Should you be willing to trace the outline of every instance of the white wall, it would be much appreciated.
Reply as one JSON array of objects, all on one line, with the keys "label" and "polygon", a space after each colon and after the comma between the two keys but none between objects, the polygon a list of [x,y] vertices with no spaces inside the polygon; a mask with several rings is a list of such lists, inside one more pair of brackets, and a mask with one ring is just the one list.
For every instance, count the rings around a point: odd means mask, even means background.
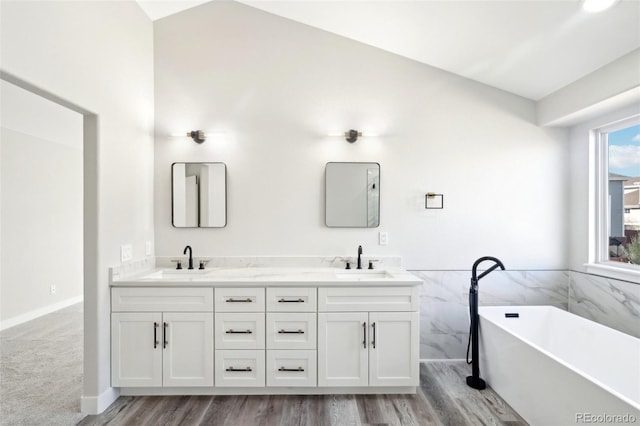
[{"label": "white wall", "polygon": [[[0,81],[0,121],[2,157],[0,167],[0,180],[2,185],[1,240],[2,247],[0,291],[0,314],[1,328],[6,328],[80,299],[83,292],[82,244],[83,214],[82,180],[83,144],[82,115],[4,81]],[[56,294],[50,294],[50,285],[56,285]]]},{"label": "white wall", "polygon": [[[94,270],[85,271],[85,350],[83,409],[89,411],[99,410],[113,396],[110,389],[109,293],[107,267],[119,264],[120,244],[132,243],[134,258],[144,257],[145,242],[153,239],[153,25],[134,1],[46,2],[3,1],[1,5],[0,62],[3,71],[85,110],[85,144],[84,148],[85,192],[85,224],[88,217],[97,225],[85,230],[85,251],[96,261]],[[90,135],[97,134],[97,140],[85,145]],[[87,183],[87,174],[93,177]]]},{"label": "white wall", "polygon": [[[564,269],[567,265],[567,136],[564,130],[538,128],[533,102],[344,38],[231,2],[215,2],[154,22],[156,126],[155,177],[155,206],[156,254],[175,257],[190,243],[196,256],[237,255],[356,255],[357,245],[363,244],[365,256],[380,254],[402,255],[408,269],[468,269],[477,257],[490,254],[502,258],[509,269]],[[222,161],[228,165],[228,219],[226,229],[176,229],[171,226],[170,165],[176,161]],[[372,161],[381,163],[381,210],[380,229],[331,229],[324,226],[324,165],[330,161]],[[327,133],[351,129],[380,133],[350,145],[342,137],[327,137]],[[170,134],[200,129],[224,132],[211,135],[203,145]],[[424,193],[444,193],[444,210],[424,210]],[[389,231],[389,246],[377,246],[377,237],[380,230]]]}]

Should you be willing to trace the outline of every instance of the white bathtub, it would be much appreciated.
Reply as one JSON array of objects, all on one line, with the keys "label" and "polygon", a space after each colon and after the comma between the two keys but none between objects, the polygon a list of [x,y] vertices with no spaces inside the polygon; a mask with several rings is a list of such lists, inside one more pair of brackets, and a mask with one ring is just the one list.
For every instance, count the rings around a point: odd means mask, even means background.
[{"label": "white bathtub", "polygon": [[[585,424],[603,424],[640,425],[640,339],[631,336],[551,306],[518,306],[514,307],[480,307],[480,376],[531,425],[538,426]],[[519,313],[519,318],[506,318],[504,313]]]}]

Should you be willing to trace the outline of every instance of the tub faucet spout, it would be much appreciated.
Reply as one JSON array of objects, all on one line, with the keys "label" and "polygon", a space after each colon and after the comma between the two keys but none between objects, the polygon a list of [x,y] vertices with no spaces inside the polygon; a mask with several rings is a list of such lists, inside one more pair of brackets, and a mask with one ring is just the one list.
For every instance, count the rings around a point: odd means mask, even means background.
[{"label": "tub faucet spout", "polygon": [[[477,289],[477,284],[480,279],[487,275],[494,270],[499,267],[503,270],[505,270],[503,263],[498,259],[494,257],[490,256],[486,256],[478,259],[474,262],[472,269],[472,285],[474,281]],[[477,268],[483,261],[492,261],[496,263],[488,269],[483,272],[477,277]]]},{"label": "tub faucet spout", "polygon": [[360,244],[358,247],[357,255],[358,253],[357,262],[357,269],[362,269],[361,258],[361,256],[363,252],[362,246]]}]

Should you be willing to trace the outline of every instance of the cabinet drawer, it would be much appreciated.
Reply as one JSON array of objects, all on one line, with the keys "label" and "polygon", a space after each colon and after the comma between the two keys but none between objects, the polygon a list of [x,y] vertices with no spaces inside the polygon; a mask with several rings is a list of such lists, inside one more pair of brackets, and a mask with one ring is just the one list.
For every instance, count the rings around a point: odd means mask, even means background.
[{"label": "cabinet drawer", "polygon": [[316,351],[312,350],[289,351],[287,350],[267,350],[266,375],[267,386],[274,387],[315,387],[317,382],[316,357]]},{"label": "cabinet drawer", "polygon": [[265,345],[265,313],[215,313],[215,341],[216,349],[264,349]]},{"label": "cabinet drawer", "polygon": [[316,313],[267,313],[267,327],[266,325],[267,345],[268,349],[316,349]]},{"label": "cabinet drawer", "polygon": [[332,288],[318,288],[318,312],[325,312],[371,311],[418,311],[419,305],[419,298],[418,287],[402,287],[392,288],[393,287],[360,288],[356,287],[352,288],[330,287]]},{"label": "cabinet drawer", "polygon": [[215,361],[215,386],[220,387],[265,387],[265,350],[216,350]]},{"label": "cabinet drawer", "polygon": [[160,311],[179,312],[213,312],[213,288],[150,288],[128,287],[118,287],[111,289],[112,312],[156,312]]},{"label": "cabinet drawer", "polygon": [[265,288],[215,288],[215,308],[216,312],[264,312],[265,308]]},{"label": "cabinet drawer", "polygon": [[266,296],[267,312],[316,312],[317,288],[267,288]]}]

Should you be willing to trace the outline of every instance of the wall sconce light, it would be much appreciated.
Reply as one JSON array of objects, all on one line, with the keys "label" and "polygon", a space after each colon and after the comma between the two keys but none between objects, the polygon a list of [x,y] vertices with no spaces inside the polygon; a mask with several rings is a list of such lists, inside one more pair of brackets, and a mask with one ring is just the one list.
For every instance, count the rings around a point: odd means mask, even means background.
[{"label": "wall sconce light", "polygon": [[199,144],[203,143],[205,141],[206,137],[205,132],[200,130],[197,130],[193,131],[187,132],[187,137],[191,137],[193,141]]},{"label": "wall sconce light", "polygon": [[425,195],[425,209],[443,209],[443,194],[438,194],[430,192]]},{"label": "wall sconce light", "polygon": [[352,129],[344,133],[345,139],[346,141],[350,143],[354,143],[357,141],[358,137],[362,137],[362,132],[355,130]]}]

